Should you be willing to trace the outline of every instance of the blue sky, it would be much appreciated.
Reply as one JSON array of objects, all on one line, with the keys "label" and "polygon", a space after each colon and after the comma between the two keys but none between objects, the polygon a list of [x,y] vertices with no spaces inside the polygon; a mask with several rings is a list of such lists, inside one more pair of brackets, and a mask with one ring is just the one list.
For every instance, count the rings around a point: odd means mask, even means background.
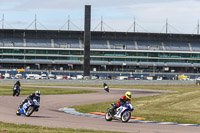
[{"label": "blue sky", "polygon": [[[0,21],[2,18],[3,13],[6,21],[4,25],[5,28],[25,29],[33,22],[36,14],[37,14],[37,20],[49,30],[59,30],[67,21],[69,15],[70,17],[70,21],[74,24],[70,24],[70,29],[75,30],[83,30],[84,18],[84,5],[91,5],[92,13],[92,17],[91,30],[100,30],[100,25],[98,28],[97,26],[100,22],[102,17],[105,24],[109,25],[111,28],[105,25],[104,26],[104,30],[109,31],[125,31],[133,31],[133,27],[129,28],[133,23],[135,17],[136,23],[136,32],[165,32],[164,28],[167,18],[169,25],[169,33],[180,33],[195,34],[197,31],[197,24],[200,17],[200,0],[114,0],[116,1],[110,0],[57,0],[0,0]],[[38,29],[45,29],[38,23],[37,25]],[[63,30],[67,30],[67,25],[63,26]],[[28,28],[30,29],[34,29],[34,24]],[[0,24],[0,29],[2,26],[2,21]]]}]

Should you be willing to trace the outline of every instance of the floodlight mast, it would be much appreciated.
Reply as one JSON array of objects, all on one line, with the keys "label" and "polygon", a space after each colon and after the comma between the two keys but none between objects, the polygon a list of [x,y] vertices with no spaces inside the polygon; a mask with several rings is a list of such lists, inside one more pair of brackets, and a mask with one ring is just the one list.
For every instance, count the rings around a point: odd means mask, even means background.
[{"label": "floodlight mast", "polygon": [[91,5],[85,5],[85,13],[84,28],[84,65],[83,63],[84,74],[82,75],[86,76],[90,76],[90,49],[91,33],[90,29],[91,17]]},{"label": "floodlight mast", "polygon": [[2,20],[2,29],[4,29],[4,15],[3,13]]},{"label": "floodlight mast", "polygon": [[35,13],[35,30],[37,30],[37,15]]},{"label": "floodlight mast", "polygon": [[101,15],[101,33],[103,30],[103,17]]},{"label": "floodlight mast", "polygon": [[197,30],[197,34],[199,34],[199,21],[198,19]]},{"label": "floodlight mast", "polygon": [[168,32],[168,17],[166,20],[166,35]]},{"label": "floodlight mast", "polygon": [[68,25],[68,32],[70,29],[70,16],[68,14],[68,23],[67,21]]},{"label": "floodlight mast", "polygon": [[134,18],[134,30],[133,28],[134,32],[136,32],[136,27],[135,16]]}]

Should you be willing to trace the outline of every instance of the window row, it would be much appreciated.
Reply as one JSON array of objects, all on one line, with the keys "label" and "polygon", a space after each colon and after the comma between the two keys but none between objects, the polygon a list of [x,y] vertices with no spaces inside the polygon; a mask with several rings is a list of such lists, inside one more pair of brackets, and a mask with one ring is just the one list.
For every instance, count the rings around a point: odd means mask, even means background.
[{"label": "window row", "polygon": [[[112,61],[129,62],[161,62],[168,63],[166,62],[182,63],[200,63],[200,60],[186,60],[170,59],[139,59],[117,58],[96,58],[92,57],[91,60],[94,61]],[[30,60],[36,60],[34,59],[41,60],[76,60],[83,61],[84,59],[84,57],[58,57],[42,56],[0,56],[0,59],[15,59],[24,60],[22,59],[27,60],[25,59]]]}]

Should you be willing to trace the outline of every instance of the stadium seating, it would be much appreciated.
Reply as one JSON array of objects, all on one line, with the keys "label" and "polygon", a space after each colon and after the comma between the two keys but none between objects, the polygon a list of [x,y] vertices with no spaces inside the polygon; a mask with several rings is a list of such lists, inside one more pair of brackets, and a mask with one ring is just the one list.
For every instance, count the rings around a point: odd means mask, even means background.
[{"label": "stadium seating", "polygon": [[194,51],[200,51],[200,43],[191,43],[192,49]]},{"label": "stadium seating", "polygon": [[26,39],[26,47],[38,47],[47,48],[51,48],[51,43],[50,39],[34,39],[30,38],[32,39]]},{"label": "stadium seating", "polygon": [[[190,48],[186,42],[170,42],[150,41],[143,41],[125,40],[91,40],[91,49],[113,49],[132,50],[153,50],[180,51],[190,51],[190,49],[192,49],[192,51],[200,51],[200,44],[198,43],[191,43],[191,48]],[[32,47],[51,48],[84,48],[83,40],[75,39],[43,39],[25,38],[27,39],[19,38],[0,38],[0,47],[24,47],[24,46],[28,47]]]},{"label": "stadium seating", "polygon": [[163,50],[161,42],[157,41],[137,41],[139,51],[140,50]]},{"label": "stadium seating", "polygon": [[91,44],[90,48],[93,49],[108,49],[107,41],[105,40],[91,40]]},{"label": "stadium seating", "polygon": [[109,40],[111,50],[112,49],[123,49],[126,50],[124,49],[129,50],[135,50],[135,46],[134,41],[122,40]]},{"label": "stadium seating", "polygon": [[78,39],[54,39],[54,44],[55,48],[80,48],[80,43]]},{"label": "stadium seating", "polygon": [[185,42],[164,42],[166,50],[169,51],[190,51],[190,49],[187,43]]},{"label": "stadium seating", "polygon": [[22,47],[24,44],[23,39],[21,38],[0,38],[0,46],[3,47]]}]

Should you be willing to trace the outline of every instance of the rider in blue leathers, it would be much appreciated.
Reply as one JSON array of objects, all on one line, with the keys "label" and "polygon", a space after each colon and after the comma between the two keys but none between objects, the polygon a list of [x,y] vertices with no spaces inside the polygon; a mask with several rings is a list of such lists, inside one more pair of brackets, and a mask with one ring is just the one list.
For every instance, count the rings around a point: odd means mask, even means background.
[{"label": "rider in blue leathers", "polygon": [[[22,108],[23,104],[27,102],[29,101],[27,100],[31,100],[36,99],[39,103],[40,101],[40,91],[38,90],[34,93],[33,93],[26,98],[20,105],[20,108]],[[37,109],[36,111],[38,111]]]}]

